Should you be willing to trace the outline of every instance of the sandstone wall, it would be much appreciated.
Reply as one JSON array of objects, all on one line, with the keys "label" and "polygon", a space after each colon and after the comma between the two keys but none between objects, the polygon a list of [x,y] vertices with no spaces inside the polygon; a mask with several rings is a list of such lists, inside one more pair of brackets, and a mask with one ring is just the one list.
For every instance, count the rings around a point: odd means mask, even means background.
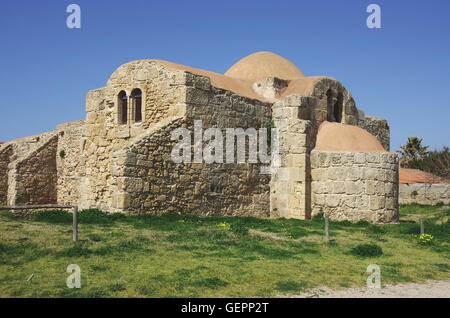
[{"label": "sandstone wall", "polygon": [[32,152],[46,143],[55,136],[55,132],[46,132],[39,135],[31,136],[18,139],[7,143],[2,146],[10,145],[12,147],[13,151],[10,161],[13,162],[17,160],[20,160],[28,156]]},{"label": "sandstone wall", "polygon": [[311,105],[309,118],[301,118],[311,120],[314,127],[318,127],[324,120],[333,121],[338,121],[334,116],[334,108],[338,106],[339,103],[342,108],[341,113],[341,123],[351,125],[357,125],[358,119],[358,112],[353,98],[350,92],[338,81],[332,78],[325,77],[315,84],[311,97],[315,99],[315,104]]},{"label": "sandstone wall", "polygon": [[[85,167],[81,174],[79,200],[81,207],[97,207],[108,211],[112,209],[124,211],[139,212],[148,207],[147,198],[141,200],[143,195],[148,196],[153,194],[160,195],[159,190],[126,190],[117,173],[116,157],[125,149],[131,154],[142,155],[141,151],[146,152],[147,161],[160,161],[157,167],[163,175],[171,174],[172,170],[162,165],[161,156],[170,156],[172,142],[168,138],[164,123],[169,119],[183,119],[186,127],[192,127],[195,120],[202,120],[203,128],[215,127],[220,128],[240,127],[245,128],[250,127],[259,128],[268,126],[271,121],[271,110],[269,104],[236,95],[232,92],[212,87],[208,78],[180,70],[169,70],[154,62],[144,61],[123,66],[113,74],[106,87],[88,93],[86,109],[87,113],[85,131],[82,144],[81,166]],[[253,187],[254,183],[250,182],[259,171],[252,172],[242,166],[224,164],[220,166],[206,165],[202,176],[192,177],[200,172],[197,168],[183,167],[182,171],[174,172],[175,178],[184,175],[185,188],[205,181],[205,186],[201,193],[211,192],[212,197],[232,190],[225,182],[231,177],[234,181],[229,184],[235,186],[239,179],[245,184],[236,188]],[[117,120],[117,94],[125,88],[128,95],[133,88],[140,88],[143,92],[145,115],[142,123],[119,124]],[[138,166],[127,168],[122,175],[127,178],[134,177],[137,170],[141,171],[136,175],[143,177],[142,167]],[[237,200],[234,206],[242,203],[254,205],[252,193],[247,198]],[[215,210],[224,204],[224,196],[212,203]],[[175,207],[188,198],[177,195],[176,203],[168,204]],[[156,127],[162,130],[163,135],[147,135]],[[162,178],[159,182],[152,179],[152,183],[164,185],[173,181]],[[268,194],[268,177],[261,185]],[[236,198],[230,194],[226,204]],[[252,190],[247,192],[262,193],[262,189]],[[164,157],[165,164],[170,165],[168,158]],[[222,209],[216,213],[225,213]]]},{"label": "sandstone wall", "polygon": [[358,126],[366,130],[376,137],[380,142],[383,146],[386,151],[390,151],[390,129],[387,120],[376,117],[365,116],[358,121]]},{"label": "sandstone wall", "polygon": [[233,128],[238,127],[245,128],[252,127],[256,129],[270,125],[272,118],[271,103],[265,103],[258,100],[243,97],[226,90],[221,89],[211,86],[209,78],[189,73],[185,73],[186,97],[185,96],[186,105],[186,118],[188,123],[193,123],[194,120],[202,120],[204,128],[214,127],[221,128]]},{"label": "sandstone wall", "polygon": [[294,96],[286,98],[283,102],[274,103],[273,112],[274,125],[278,130],[279,152],[279,162],[273,159],[272,166],[273,171],[270,183],[270,213],[271,217],[280,217],[304,219],[309,219],[311,212],[310,154],[309,153],[315,141],[314,127],[311,121],[302,119],[307,108],[309,98]]},{"label": "sandstone wall", "polygon": [[186,73],[186,116],[168,117],[150,126],[138,140],[130,140],[129,144],[115,152],[111,165],[112,176],[111,187],[115,193],[112,204],[114,209],[133,213],[162,213],[168,211],[180,213],[193,213],[205,215],[241,215],[265,217],[269,216],[269,176],[261,174],[261,164],[238,163],[226,164],[226,152],[223,148],[223,163],[205,163],[175,164],[171,158],[172,149],[176,142],[171,140],[171,132],[180,127],[187,128],[193,134],[195,120],[202,120],[203,129],[213,127],[222,129],[224,145],[226,141],[226,128],[239,127],[245,129],[249,127],[255,128],[268,127],[271,121],[271,112],[270,105],[254,100],[238,96],[228,91],[212,87],[208,78]]},{"label": "sandstone wall", "polygon": [[[128,63],[118,69],[111,77],[106,87],[88,92],[86,100],[86,116],[84,136],[82,140],[80,165],[81,169],[79,204],[82,208],[95,207],[108,211],[111,206],[113,195],[111,188],[111,173],[109,169],[113,152],[124,146],[130,139],[135,138],[144,132],[152,124],[167,117],[184,111],[186,97],[185,86],[186,80],[184,72],[178,71],[167,71],[155,62],[141,61],[137,63]],[[130,121],[126,124],[118,124],[118,95],[121,90],[126,90],[128,97],[134,88],[141,88],[143,96],[143,122],[135,123],[129,113]]]},{"label": "sandstone wall", "polygon": [[56,153],[57,175],[57,203],[65,205],[74,205],[78,203],[79,197],[79,189],[82,175],[82,169],[80,164],[81,160],[81,144],[84,128],[84,120],[77,121],[61,124],[57,126],[57,132],[59,137],[58,141],[58,145]]},{"label": "sandstone wall", "polygon": [[312,216],[321,213],[329,213],[331,220],[347,220],[356,221],[363,220],[375,223],[386,223],[398,221],[398,159],[396,154],[390,153],[360,153],[338,152],[327,152],[312,150],[311,155],[312,199]]},{"label": "sandstone wall", "polygon": [[450,204],[450,184],[445,184],[420,183],[416,184],[399,184],[399,204],[407,204],[416,203],[430,205],[434,205],[442,201],[445,204]]},{"label": "sandstone wall", "polygon": [[264,217],[269,216],[269,176],[260,174],[260,165],[256,164],[181,163],[177,164],[172,161],[170,155],[175,142],[171,140],[171,132],[175,129],[182,126],[190,128],[183,119],[176,119],[161,129],[150,132],[146,137],[135,143],[128,149],[124,149],[116,154],[115,166],[112,170],[116,177],[112,184],[117,190],[113,205],[119,211],[125,211],[133,213],[162,213],[166,212],[187,213],[192,213],[204,215],[234,215]]},{"label": "sandstone wall", "polygon": [[20,159],[10,165],[9,178],[9,193],[8,200],[10,200],[9,204],[13,205],[28,204],[51,204],[57,202],[56,185],[57,181],[56,164],[56,152],[58,141],[58,137],[56,134],[43,144],[23,158]]},{"label": "sandstone wall", "polygon": [[7,205],[8,183],[8,166],[10,163],[11,157],[13,153],[13,148],[11,144],[5,144],[0,146],[0,206],[3,205]]},{"label": "sandstone wall", "polygon": [[[35,153],[40,151],[51,144],[56,135],[55,132],[47,132],[42,134],[19,139],[3,144],[0,148],[0,204],[14,205],[27,203],[23,193],[32,191],[31,181],[24,180],[20,175],[20,171],[27,173],[26,162],[38,165],[40,163],[29,160]],[[36,182],[36,185],[42,186],[42,182]],[[41,168],[46,169],[44,162]],[[34,169],[30,167],[30,172]],[[35,181],[40,178],[35,177]],[[18,197],[21,201],[16,201]],[[41,174],[40,179],[43,178]],[[27,187],[26,190],[23,186]]]}]

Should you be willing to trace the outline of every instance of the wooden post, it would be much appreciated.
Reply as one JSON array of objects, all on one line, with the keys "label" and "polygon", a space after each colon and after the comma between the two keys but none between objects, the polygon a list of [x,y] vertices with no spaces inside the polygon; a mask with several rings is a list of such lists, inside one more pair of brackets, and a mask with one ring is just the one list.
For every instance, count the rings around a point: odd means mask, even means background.
[{"label": "wooden post", "polygon": [[325,242],[329,243],[329,218],[328,214],[325,214]]},{"label": "wooden post", "polygon": [[78,206],[74,206],[73,209],[73,241],[76,242],[78,241]]},{"label": "wooden post", "polygon": [[424,234],[424,221],[422,218],[420,221],[420,233],[421,235]]},{"label": "wooden post", "polygon": [[60,209],[68,209],[73,208],[73,241],[76,242],[78,241],[78,206],[63,205],[49,204],[45,204],[43,205],[30,205],[8,206],[0,206],[0,210],[19,210],[40,209],[50,208],[53,209],[57,208]]}]

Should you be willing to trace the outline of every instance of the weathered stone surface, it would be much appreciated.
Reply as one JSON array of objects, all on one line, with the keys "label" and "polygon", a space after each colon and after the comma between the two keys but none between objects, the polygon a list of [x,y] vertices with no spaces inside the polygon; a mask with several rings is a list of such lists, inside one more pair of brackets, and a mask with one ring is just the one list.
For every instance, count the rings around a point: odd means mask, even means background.
[{"label": "weathered stone surface", "polygon": [[[375,223],[387,223],[396,221],[398,217],[398,178],[393,177],[398,175],[398,169],[397,156],[392,153],[362,153],[324,152],[315,150],[311,152],[312,198],[314,203],[312,207],[312,216],[321,213],[329,213],[331,219],[356,221],[363,220]],[[328,162],[329,167],[324,167],[324,162]],[[326,170],[328,174],[321,173]],[[341,166],[336,164],[341,161]],[[391,161],[397,163],[391,165]]]},{"label": "weathered stone surface", "polygon": [[57,203],[57,197],[56,182],[57,178],[56,161],[56,152],[58,141],[58,136],[54,135],[46,142],[28,155],[21,158],[10,164],[9,179],[8,181],[10,185],[8,199],[8,204],[29,204],[33,205],[38,204],[46,204]]},{"label": "weathered stone surface", "polygon": [[[320,124],[327,120],[349,125],[359,125],[377,137],[385,148],[389,149],[389,128],[385,121],[368,117],[358,110],[350,93],[339,81],[326,77],[312,77],[293,81],[270,76],[255,83],[229,82],[221,75],[188,69],[153,60],[141,60],[124,64],[112,74],[105,87],[89,91],[86,97],[86,119],[61,125],[53,132],[0,146],[0,204],[45,203],[77,204],[82,208],[99,208],[109,212],[137,213],[193,213],[205,215],[241,215],[263,217],[281,217],[307,219],[320,210],[329,211],[335,220],[368,220],[372,222],[390,222],[396,219],[398,187],[397,158],[391,154],[312,152]],[[226,128],[267,128],[272,122],[278,130],[279,164],[245,163],[191,163],[177,164],[171,161],[171,151],[175,143],[171,138],[171,132],[177,128],[188,128],[192,133],[195,120],[201,120],[204,129],[212,127],[220,128],[226,137]],[[141,94],[141,112],[137,113],[138,97],[131,97],[138,88]],[[271,168],[272,174],[261,174],[261,168]]]},{"label": "weathered stone surface", "polygon": [[365,117],[359,119],[358,124],[359,127],[363,128],[372,134],[378,139],[385,149],[385,150],[390,151],[390,129],[388,124],[386,120],[376,117],[363,116]]},{"label": "weathered stone surface", "polygon": [[56,157],[57,171],[57,199],[58,203],[66,205],[73,204],[77,204],[79,199],[80,184],[80,180],[82,176],[81,155],[83,146],[82,139],[85,121],[83,120],[57,125],[57,132],[59,137]]},{"label": "weathered stone surface", "polygon": [[10,164],[13,153],[13,145],[11,144],[0,145],[0,205],[7,205],[8,199],[7,201],[8,193],[8,165]]},{"label": "weathered stone surface", "polygon": [[424,183],[408,184],[399,184],[399,204],[409,204],[414,203],[434,205],[440,202],[446,204],[450,204],[450,184]]}]

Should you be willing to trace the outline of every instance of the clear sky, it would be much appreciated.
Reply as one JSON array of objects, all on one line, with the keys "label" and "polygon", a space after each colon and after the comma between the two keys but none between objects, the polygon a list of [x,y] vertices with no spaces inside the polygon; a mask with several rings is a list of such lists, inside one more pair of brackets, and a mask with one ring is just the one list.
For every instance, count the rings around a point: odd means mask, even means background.
[{"label": "clear sky", "polygon": [[[419,1],[415,0],[294,0],[290,1],[280,0],[184,0],[177,1],[123,0],[1,0],[0,5],[0,84],[2,96],[0,100],[0,142],[53,130],[60,123],[84,118],[85,97],[88,90],[103,87],[111,73],[120,65],[133,59],[156,58],[222,73],[241,58],[257,51],[272,51],[292,61],[307,75],[326,75],[338,79],[350,90],[358,106],[368,114],[386,118],[391,126],[391,150],[397,150],[410,135],[424,138],[424,143],[438,149],[450,143],[450,0]],[[66,8],[71,2],[81,6],[81,29],[69,29],[66,25]],[[381,7],[381,29],[369,29],[366,25],[366,8],[373,2]]]}]

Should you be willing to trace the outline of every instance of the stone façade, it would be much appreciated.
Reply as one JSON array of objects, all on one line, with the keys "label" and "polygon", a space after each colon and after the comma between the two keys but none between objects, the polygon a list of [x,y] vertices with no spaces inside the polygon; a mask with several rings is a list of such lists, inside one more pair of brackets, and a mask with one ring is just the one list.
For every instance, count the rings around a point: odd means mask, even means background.
[{"label": "stone fa\u00e7ade", "polygon": [[[362,220],[385,223],[396,221],[398,216],[398,161],[396,155],[389,152],[389,127],[384,119],[366,116],[356,105],[349,91],[334,78],[317,76],[307,77],[292,63],[272,53],[260,52],[251,55],[238,62],[223,75],[159,60],[140,60],[124,64],[111,75],[105,87],[88,92],[86,99],[86,119],[58,125],[56,131],[0,145],[0,205],[53,203],[78,205],[82,208],[98,208],[108,212],[139,213],[194,213],[204,215],[230,215],[308,219],[320,211],[330,214],[332,219],[357,221]],[[264,128],[273,125],[278,129],[280,162],[270,175],[260,174],[263,164],[255,163],[228,164],[224,163],[174,163],[170,156],[175,141],[171,139],[171,131],[181,127],[192,130],[194,120],[201,120],[204,128]],[[324,123],[333,122],[335,129],[341,130],[348,126],[353,126],[357,135],[363,135],[362,144],[374,145],[376,151],[351,147],[352,137],[337,134],[329,142],[341,145],[338,149],[317,148],[316,144]],[[367,131],[371,134],[369,139],[362,133]]]}]

